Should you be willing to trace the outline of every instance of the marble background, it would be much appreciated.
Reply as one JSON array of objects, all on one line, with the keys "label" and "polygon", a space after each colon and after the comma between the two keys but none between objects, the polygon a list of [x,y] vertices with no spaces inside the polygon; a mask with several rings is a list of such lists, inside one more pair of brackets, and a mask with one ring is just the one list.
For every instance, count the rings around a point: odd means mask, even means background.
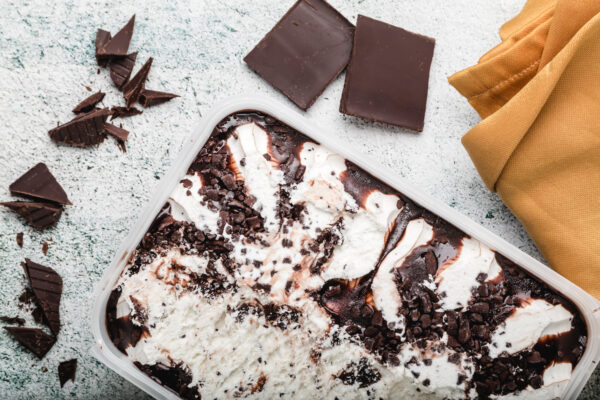
[{"label": "marble background", "polygon": [[[292,104],[247,68],[241,60],[292,4],[293,0],[198,0],[92,1],[0,0],[0,201],[11,200],[7,185],[37,162],[45,162],[68,193],[73,203],[56,227],[42,232],[34,231],[8,210],[0,209],[0,315],[21,315],[34,325],[28,312],[18,308],[16,299],[27,284],[19,264],[25,257],[55,268],[64,278],[64,292],[61,307],[63,326],[57,343],[41,362],[14,342],[5,332],[0,333],[0,397],[14,399],[76,398],[87,399],[141,399],[147,396],[91,357],[90,314],[93,288],[160,179],[177,156],[184,139],[213,103],[231,96],[259,93]],[[519,11],[525,0],[330,0],[353,23],[359,13],[436,38],[425,129],[421,134],[345,116],[337,112],[344,78],[338,78],[305,115],[314,122],[323,124],[327,132],[378,159],[384,166],[535,257],[542,259],[520,224],[496,196],[485,188],[460,143],[460,137],[480,120],[478,116],[446,80],[449,75],[476,62],[479,56],[500,41],[497,32],[501,24]],[[139,51],[137,68],[150,56],[155,58],[147,87],[181,94],[180,98],[121,122],[131,133],[126,154],[119,151],[111,138],[95,148],[85,149],[58,146],[49,140],[47,130],[72,118],[70,109],[89,94],[85,86],[106,91],[105,105],[123,104],[119,92],[111,85],[107,70],[97,73],[93,43],[97,27],[116,32],[135,12],[137,19],[131,49]],[[75,357],[80,361],[75,383],[60,388],[56,372],[58,362]],[[596,373],[580,398],[593,400],[600,384],[600,374]],[[17,247],[15,233],[25,232],[24,249]],[[48,255],[42,255],[42,242],[49,241]]]}]

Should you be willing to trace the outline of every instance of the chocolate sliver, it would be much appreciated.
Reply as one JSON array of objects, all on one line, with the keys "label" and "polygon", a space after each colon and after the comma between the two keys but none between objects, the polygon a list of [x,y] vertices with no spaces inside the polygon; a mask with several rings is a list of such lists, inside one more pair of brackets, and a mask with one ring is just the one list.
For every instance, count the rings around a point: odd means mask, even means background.
[{"label": "chocolate sliver", "polygon": [[148,76],[153,60],[151,56],[147,61],[136,74],[133,78],[126,83],[122,88],[123,94],[126,101],[126,107],[129,108],[135,104],[143,90],[145,89],[145,82]]},{"label": "chocolate sliver", "polygon": [[21,216],[27,223],[37,229],[43,229],[54,225],[59,220],[62,213],[62,207],[46,203],[19,201],[9,202],[0,203],[1,205],[11,209]]},{"label": "chocolate sliver", "polygon": [[74,382],[77,365],[77,359],[72,359],[70,360],[61,362],[58,367],[58,374],[61,388],[66,382],[70,380]]},{"label": "chocolate sliver", "polygon": [[148,107],[156,105],[161,104],[179,96],[175,94],[164,92],[144,89],[140,95],[139,100],[140,104],[144,107]]},{"label": "chocolate sliver", "polygon": [[126,56],[127,54],[131,39],[134,31],[135,16],[134,14],[124,27],[111,39],[101,47],[97,50],[97,55],[102,56],[107,56],[116,57]]},{"label": "chocolate sliver", "polygon": [[137,108],[133,107],[129,108],[120,106],[113,106],[111,109],[111,121],[115,119],[116,118],[121,118],[128,117],[141,114],[143,113],[143,111]]},{"label": "chocolate sliver", "polygon": [[77,105],[72,111],[77,114],[82,113],[88,112],[94,109],[97,104],[105,98],[105,93],[98,91],[98,92],[88,97]]},{"label": "chocolate sliver", "polygon": [[126,141],[129,134],[129,131],[126,130],[122,128],[118,127],[113,124],[109,123],[105,123],[105,128],[106,132],[121,141]]},{"label": "chocolate sliver", "polygon": [[110,65],[110,76],[115,85],[120,88],[127,82],[135,65],[136,58],[138,53],[134,52],[126,56],[113,59]]},{"label": "chocolate sliver", "polygon": [[49,201],[61,204],[69,205],[73,204],[69,200],[66,193],[44,163],[38,163],[8,187],[13,195],[21,195]]},{"label": "chocolate sliver", "polygon": [[0,321],[13,324],[21,325],[25,324],[25,320],[23,318],[19,317],[0,316]]},{"label": "chocolate sliver", "polygon": [[56,271],[49,267],[41,265],[31,261],[29,258],[25,260],[24,269],[34,294],[35,295],[42,310],[46,321],[52,332],[57,336],[60,329],[60,313],[59,309],[63,286],[62,280]]},{"label": "chocolate sliver", "polygon": [[23,239],[24,235],[23,232],[18,232],[16,236],[16,240],[19,247],[22,248],[23,246]]},{"label": "chocolate sliver", "polygon": [[106,31],[102,29],[98,29],[96,36],[95,45],[96,52],[95,57],[96,55],[97,64],[101,67],[105,67],[108,62],[108,56],[103,56],[98,54],[99,49],[106,45],[112,38],[110,32]]},{"label": "chocolate sliver", "polygon": [[104,131],[104,122],[111,113],[109,109],[99,109],[81,117],[78,117],[67,123],[59,126],[53,129],[48,132],[52,140],[62,143],[74,146],[89,146],[99,144],[105,139],[106,135]]},{"label": "chocolate sliver", "polygon": [[38,357],[42,359],[45,355],[52,347],[56,341],[55,338],[47,334],[38,328],[14,327],[5,327],[4,329],[8,331],[14,338],[31,351]]}]

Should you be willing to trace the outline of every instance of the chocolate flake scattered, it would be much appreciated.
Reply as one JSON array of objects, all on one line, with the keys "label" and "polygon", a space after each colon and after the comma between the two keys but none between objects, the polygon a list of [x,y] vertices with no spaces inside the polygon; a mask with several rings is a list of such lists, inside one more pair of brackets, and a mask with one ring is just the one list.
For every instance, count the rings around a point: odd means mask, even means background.
[{"label": "chocolate flake scattered", "polygon": [[115,85],[120,89],[122,88],[124,84],[128,81],[135,64],[136,59],[138,52],[134,52],[124,57],[115,58],[111,61],[110,68],[110,76]]},{"label": "chocolate flake scattered", "polygon": [[109,57],[107,56],[103,56],[98,53],[99,49],[105,46],[112,38],[110,32],[106,31],[102,29],[98,29],[95,42],[96,56],[97,63],[100,67],[104,67],[107,65]]},{"label": "chocolate flake scattered", "polygon": [[66,193],[44,163],[39,163],[32,168],[10,185],[9,189],[13,195],[21,195],[66,205],[71,205]]},{"label": "chocolate flake scattered", "polygon": [[20,317],[16,317],[0,316],[0,321],[6,322],[7,323],[16,324],[20,326],[26,323],[24,319]]},{"label": "chocolate flake scattered", "polygon": [[31,351],[40,359],[44,357],[46,353],[50,350],[56,341],[55,338],[47,334],[38,328],[14,327],[4,327],[14,338]]},{"label": "chocolate flake scattered", "polygon": [[58,374],[61,387],[63,387],[66,382],[70,380],[74,382],[77,366],[77,359],[72,359],[70,360],[61,362],[58,367]]},{"label": "chocolate flake scattered", "polygon": [[[46,203],[36,202],[16,201],[14,202],[6,202],[0,203],[1,205],[11,209],[21,216],[27,223],[37,229],[43,229],[54,225],[59,220],[62,213],[62,207]],[[19,239],[17,235],[17,244]],[[22,246],[22,241],[19,245]]]},{"label": "chocolate flake scattered", "polygon": [[23,246],[23,239],[24,235],[23,232],[18,232],[16,236],[16,241],[19,247],[22,248]]},{"label": "chocolate flake scattered", "polygon": [[126,107],[129,108],[133,106],[138,100],[141,94],[145,88],[145,82],[148,76],[153,60],[151,56],[131,80],[130,80],[122,87],[123,95],[126,101]]},{"label": "chocolate flake scattered", "polygon": [[179,97],[180,96],[175,94],[164,92],[144,89],[140,95],[139,99],[140,103],[144,107],[148,107],[164,103],[174,98]]},{"label": "chocolate flake scattered", "polygon": [[69,122],[53,129],[48,132],[52,140],[62,143],[74,146],[87,146],[96,145],[102,142],[106,137],[104,129],[104,122],[111,113],[109,109],[101,109],[92,112],[79,118],[76,118]]},{"label": "chocolate flake scattered", "polygon": [[130,132],[126,130],[116,126],[113,124],[106,122],[105,124],[105,128],[106,132],[124,143],[127,139]]},{"label": "chocolate flake scattered", "polygon": [[101,47],[98,49],[96,54],[102,57],[106,56],[113,57],[119,57],[126,56],[133,33],[134,29],[135,20],[135,16],[134,14],[124,27],[113,37]]},{"label": "chocolate flake scattered", "polygon": [[111,121],[115,119],[116,118],[121,118],[128,117],[141,114],[143,113],[143,111],[135,107],[127,108],[128,107],[117,106],[113,106],[111,109]]},{"label": "chocolate flake scattered", "polygon": [[44,255],[45,256],[46,256],[48,251],[49,245],[47,241],[44,241],[42,245],[42,251]]},{"label": "chocolate flake scattered", "polygon": [[105,96],[105,93],[98,91],[97,93],[93,94],[85,99],[76,106],[72,111],[72,112],[77,114],[81,113],[85,113],[93,110],[98,103],[102,101]]},{"label": "chocolate flake scattered", "polygon": [[41,307],[46,321],[52,332],[57,335],[60,329],[60,311],[59,309],[63,286],[61,277],[51,268],[33,262],[27,258],[24,265],[25,272],[29,281],[30,286],[38,302]]}]

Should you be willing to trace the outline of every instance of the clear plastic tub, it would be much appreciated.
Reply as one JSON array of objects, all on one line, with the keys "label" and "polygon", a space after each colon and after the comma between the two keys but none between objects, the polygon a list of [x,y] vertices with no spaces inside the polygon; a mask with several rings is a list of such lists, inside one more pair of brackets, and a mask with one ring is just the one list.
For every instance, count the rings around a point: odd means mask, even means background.
[{"label": "clear plastic tub", "polygon": [[391,173],[375,161],[362,154],[358,154],[346,145],[327,135],[327,126],[316,126],[301,114],[277,102],[263,97],[254,96],[230,99],[217,105],[203,120],[195,131],[185,142],[181,153],[174,164],[160,182],[155,194],[142,212],[115,256],[110,266],[105,272],[95,291],[95,300],[93,308],[91,325],[96,344],[92,350],[94,356],[116,372],[149,394],[160,399],[178,399],[177,395],[153,380],[134,366],[132,362],[114,346],[109,337],[105,322],[106,304],[111,291],[127,261],[172,191],[212,132],[214,127],[224,118],[233,113],[246,110],[261,111],[276,118],[338,153],[425,208],[438,215],[473,237],[481,241],[513,261],[577,305],[588,326],[588,341],[586,350],[573,372],[572,379],[562,396],[563,399],[576,399],[592,373],[600,356],[600,302],[580,288],[546,266],[441,202],[434,199]]}]

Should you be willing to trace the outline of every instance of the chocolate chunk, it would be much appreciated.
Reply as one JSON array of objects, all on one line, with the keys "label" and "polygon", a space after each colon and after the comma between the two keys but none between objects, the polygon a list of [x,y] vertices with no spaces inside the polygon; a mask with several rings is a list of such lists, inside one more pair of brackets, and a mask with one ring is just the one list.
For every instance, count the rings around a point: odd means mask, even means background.
[{"label": "chocolate chunk", "polygon": [[470,310],[476,313],[485,315],[489,313],[490,307],[488,303],[480,302],[479,303],[475,303],[471,306]]},{"label": "chocolate chunk", "polygon": [[88,112],[94,109],[97,104],[102,101],[105,96],[105,93],[98,91],[97,93],[93,94],[85,99],[76,106],[71,112],[78,114],[84,112]]},{"label": "chocolate chunk", "polygon": [[4,327],[12,336],[41,359],[53,346],[56,340],[55,338],[47,334],[38,328],[14,327]]},{"label": "chocolate chunk", "polygon": [[61,362],[58,367],[58,374],[61,387],[63,387],[65,383],[69,380],[74,382],[77,365],[77,359],[72,359],[70,360]]},{"label": "chocolate chunk", "polygon": [[9,189],[13,195],[21,195],[49,201],[61,204],[68,205],[72,204],[61,186],[44,163],[39,163],[32,168],[10,185]]},{"label": "chocolate chunk", "polygon": [[106,31],[102,29],[98,29],[95,42],[96,58],[97,62],[100,67],[104,67],[107,65],[109,57],[98,54],[99,49],[105,46],[112,38],[110,32]]},{"label": "chocolate chunk", "polygon": [[105,129],[106,132],[124,143],[127,139],[130,132],[126,130],[116,126],[110,123],[106,122],[104,125]]},{"label": "chocolate chunk", "polygon": [[462,319],[458,330],[458,340],[461,344],[465,344],[471,337],[470,325],[468,320],[466,319]]},{"label": "chocolate chunk", "polygon": [[48,132],[52,140],[62,143],[74,146],[87,146],[96,145],[102,142],[106,137],[104,130],[104,123],[111,112],[107,109],[101,109],[92,112],[81,117],[78,117],[67,123],[53,129]]},{"label": "chocolate chunk", "polygon": [[326,88],[346,67],[352,50],[353,25],[331,6],[323,0],[298,0],[273,28],[244,59],[248,66],[285,95],[300,108],[304,110],[308,109]]},{"label": "chocolate chunk", "polygon": [[127,108],[127,107],[118,106],[114,106],[110,108],[111,114],[111,121],[115,119],[116,118],[121,118],[128,117],[141,114],[143,113],[143,111],[134,107]]},{"label": "chocolate chunk", "polygon": [[531,364],[539,364],[544,362],[545,361],[541,356],[541,354],[537,351],[533,351],[527,358],[527,362]]},{"label": "chocolate chunk", "polygon": [[144,107],[149,107],[167,102],[167,101],[180,96],[175,94],[164,92],[144,89],[141,93],[139,99],[140,104]]},{"label": "chocolate chunk", "polygon": [[364,16],[360,15],[358,17],[351,60],[349,64],[340,106],[340,112],[373,121],[386,123],[419,131],[423,130],[430,67],[434,48],[434,40]]},{"label": "chocolate chunk", "polygon": [[133,33],[135,20],[135,16],[134,14],[124,27],[113,37],[101,47],[96,52],[97,56],[106,57],[106,56],[113,57],[115,56],[120,57],[126,56]]},{"label": "chocolate chunk", "polygon": [[138,52],[135,52],[123,57],[116,58],[111,61],[110,68],[110,76],[114,84],[120,89],[128,80],[135,65],[135,63]]},{"label": "chocolate chunk", "polygon": [[22,248],[23,246],[23,239],[24,235],[23,232],[18,232],[16,236],[16,241],[19,247]]},{"label": "chocolate chunk", "polygon": [[24,318],[16,317],[0,316],[0,321],[2,321],[8,323],[20,325],[20,326],[24,324],[25,322]]},{"label": "chocolate chunk", "polygon": [[144,65],[140,69],[133,78],[123,85],[122,89],[124,97],[126,101],[126,107],[129,108],[134,105],[145,88],[145,82],[148,76],[153,60],[151,56]]},{"label": "chocolate chunk", "polygon": [[53,333],[57,335],[60,329],[60,313],[59,309],[63,286],[62,279],[53,269],[33,262],[27,258],[24,265],[25,272],[29,281],[30,286],[34,293],[42,310],[47,323]]},{"label": "chocolate chunk", "polygon": [[62,207],[47,203],[35,202],[17,201],[15,202],[6,202],[0,203],[1,205],[11,209],[21,216],[30,225],[37,229],[43,229],[52,226],[59,220],[62,213]]}]

